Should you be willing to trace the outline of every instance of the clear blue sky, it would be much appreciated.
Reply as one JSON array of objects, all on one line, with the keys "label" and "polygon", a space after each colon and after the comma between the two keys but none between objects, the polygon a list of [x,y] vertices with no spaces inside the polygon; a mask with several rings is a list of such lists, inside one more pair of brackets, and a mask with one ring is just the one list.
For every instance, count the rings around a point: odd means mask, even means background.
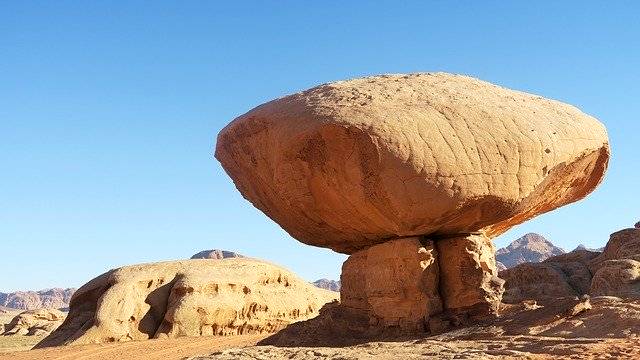
[{"label": "clear blue sky", "polygon": [[565,101],[602,120],[608,128],[613,154],[606,182],[588,199],[532,220],[497,239],[499,247],[527,232],[538,232],[567,249],[582,243],[595,247],[603,245],[611,232],[640,221],[640,121],[640,7],[636,1],[595,2],[583,1],[416,1],[362,2],[324,1],[230,2],[196,1],[4,1],[0,1],[0,250],[2,264],[0,291],[79,285],[110,268],[126,264],[184,258],[204,248],[222,248],[274,261],[311,280],[321,277],[338,278],[344,255],[299,244],[242,198],[212,155],[217,132],[236,116],[265,101],[324,82],[379,73],[438,71],[468,74],[501,85]]}]

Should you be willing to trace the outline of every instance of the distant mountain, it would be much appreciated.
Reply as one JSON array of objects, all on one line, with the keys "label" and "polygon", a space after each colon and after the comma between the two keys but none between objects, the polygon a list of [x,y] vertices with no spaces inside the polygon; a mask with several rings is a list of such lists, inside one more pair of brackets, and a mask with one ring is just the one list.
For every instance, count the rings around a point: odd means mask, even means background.
[{"label": "distant mountain", "polygon": [[584,245],[583,244],[579,244],[573,251],[581,250],[585,250],[595,252],[602,252],[604,251],[604,247],[598,248],[588,248]]},{"label": "distant mountain", "polygon": [[340,290],[341,285],[340,281],[325,279],[323,279],[325,278],[314,281],[312,284],[317,287],[328,290],[339,292]]},{"label": "distant mountain", "polygon": [[541,235],[534,233],[529,233],[514,241],[507,247],[499,249],[496,253],[496,260],[508,268],[527,262],[540,262],[550,257],[567,253],[563,249],[555,246]]},{"label": "distant mountain", "polygon": [[54,288],[37,291],[20,291],[9,293],[4,293],[0,292],[0,307],[4,307],[22,310],[30,310],[44,308],[52,308],[57,309],[69,307],[69,302],[76,289],[72,288],[63,289],[59,288]]},{"label": "distant mountain", "polygon": [[234,252],[224,250],[216,249],[210,250],[205,250],[193,255],[190,259],[215,259],[236,258],[244,257],[244,256]]}]

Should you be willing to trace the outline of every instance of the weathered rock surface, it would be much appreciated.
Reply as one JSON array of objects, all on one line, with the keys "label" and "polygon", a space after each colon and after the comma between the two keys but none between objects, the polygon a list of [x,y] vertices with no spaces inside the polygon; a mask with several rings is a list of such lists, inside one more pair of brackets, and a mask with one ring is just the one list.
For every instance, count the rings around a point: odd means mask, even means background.
[{"label": "weathered rock surface", "polygon": [[383,75],[326,84],[264,104],[237,118],[219,133],[216,148],[216,157],[244,196],[299,241],[349,254],[391,238],[433,234],[453,234],[480,231],[492,237],[537,215],[583,198],[601,181],[608,163],[609,149],[606,131],[601,123],[571,106],[541,97],[507,89],[465,76],[438,73],[434,74]]},{"label": "weathered rock surface", "polygon": [[593,276],[590,291],[591,295],[607,295],[623,297],[640,297],[640,228],[628,228],[611,234],[610,239],[601,255],[594,259],[590,266]]},{"label": "weathered rock surface", "polygon": [[288,324],[316,316],[320,307],[327,302],[337,298],[338,294],[314,287],[287,270],[259,260],[244,258],[233,258],[216,261],[204,260],[188,260],[128,266],[110,271],[92,280],[79,289],[71,300],[70,312],[63,325],[36,346],[41,347],[74,344],[124,341],[166,337],[267,333],[278,331]]},{"label": "weathered rock surface", "polygon": [[4,306],[15,309],[24,310],[31,310],[45,308],[52,308],[57,309],[69,307],[69,302],[76,289],[70,288],[65,289],[57,288],[35,291],[20,291],[9,293],[0,293],[0,306]]},{"label": "weathered rock surface", "polygon": [[508,245],[507,247],[496,250],[496,260],[503,264],[506,268],[510,268],[520,264],[528,262],[535,263],[540,262],[553,256],[560,255],[566,253],[563,249],[556,246],[539,234],[533,233],[528,233]]},{"label": "weathered rock surface", "polygon": [[443,301],[444,309],[453,314],[465,313],[472,316],[491,314],[496,314],[502,297],[504,281],[498,277],[495,260],[495,249],[490,239],[482,235],[470,235],[436,240],[438,261],[440,265],[439,292]]},{"label": "weathered rock surface", "polygon": [[220,259],[233,258],[244,257],[244,256],[234,252],[230,251],[223,250],[217,249],[211,250],[205,250],[197,253],[192,256],[191,259]]},{"label": "weathered rock surface", "polygon": [[591,261],[600,253],[583,250],[576,250],[569,253],[555,256],[538,263],[524,263],[515,267],[500,272],[500,277],[505,280],[505,290],[502,301],[506,303],[516,304],[526,300],[535,300],[542,301],[547,299],[576,297],[588,293],[591,285],[592,276],[589,267]]},{"label": "weathered rock surface", "polygon": [[385,328],[397,328],[403,332],[423,331],[427,328],[430,316],[442,312],[442,301],[439,294],[439,280],[438,259],[433,241],[422,241],[417,237],[397,239],[362,250],[351,255],[343,264],[341,279],[341,305],[351,309],[362,311],[368,318],[368,324]]},{"label": "weathered rock surface", "polygon": [[328,290],[338,292],[340,292],[341,285],[341,281],[331,280],[323,278],[315,281],[312,284],[317,287]]},{"label": "weathered rock surface", "polygon": [[35,310],[28,310],[21,313],[12,319],[10,323],[6,324],[2,335],[8,336],[10,335],[39,336],[51,333],[54,330],[62,323],[65,317],[64,313],[55,309],[39,309]]}]

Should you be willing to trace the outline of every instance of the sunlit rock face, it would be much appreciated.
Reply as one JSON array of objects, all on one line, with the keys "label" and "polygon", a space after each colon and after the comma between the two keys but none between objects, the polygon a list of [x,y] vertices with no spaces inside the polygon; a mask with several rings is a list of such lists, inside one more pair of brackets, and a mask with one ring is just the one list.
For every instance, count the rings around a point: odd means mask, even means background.
[{"label": "sunlit rock face", "polygon": [[504,88],[466,76],[438,73],[432,74],[382,75],[325,84],[263,104],[230,122],[218,135],[215,155],[244,197],[301,242],[351,255],[342,268],[341,307],[362,313],[355,317],[367,319],[369,325],[412,331],[440,328],[439,322],[452,322],[497,313],[503,290],[503,281],[497,277],[495,253],[491,238],[528,219],[583,198],[601,182],[609,161],[608,136],[602,123],[567,104]]},{"label": "sunlit rock face", "polygon": [[600,122],[567,104],[508,89],[465,76],[438,73],[434,74],[383,75],[326,84],[266,103],[237,118],[222,130],[218,136],[215,155],[245,198],[275,221],[299,241],[349,254],[391,238],[430,234],[482,232],[491,238],[537,215],[583,198],[601,181],[608,163],[609,148],[606,130]]}]

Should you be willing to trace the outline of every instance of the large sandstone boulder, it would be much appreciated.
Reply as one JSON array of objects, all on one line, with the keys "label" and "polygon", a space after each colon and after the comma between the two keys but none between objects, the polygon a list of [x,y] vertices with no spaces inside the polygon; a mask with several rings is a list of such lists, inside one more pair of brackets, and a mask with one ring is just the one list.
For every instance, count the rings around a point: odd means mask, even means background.
[{"label": "large sandstone boulder", "polygon": [[336,293],[314,287],[283,268],[258,260],[246,258],[232,258],[217,260],[188,260],[128,266],[107,272],[81,287],[72,298],[69,315],[63,325],[36,346],[41,347],[75,344],[141,340],[152,338],[212,335],[219,336],[276,332],[292,322],[314,318],[322,305],[337,298]]},{"label": "large sandstone boulder", "polygon": [[274,220],[299,241],[349,254],[391,238],[430,234],[452,234],[481,231],[491,238],[535,216],[583,198],[600,182],[607,167],[609,152],[607,133],[602,123],[571,106],[537,96],[507,89],[465,76],[438,74],[383,75],[326,84],[266,103],[237,118],[219,133],[215,154],[243,196]]},{"label": "large sandstone boulder", "polygon": [[2,335],[8,336],[11,335],[38,336],[47,335],[60,326],[65,318],[65,314],[57,309],[37,309],[35,310],[29,310],[22,312],[13,318],[10,323],[6,324]]}]

